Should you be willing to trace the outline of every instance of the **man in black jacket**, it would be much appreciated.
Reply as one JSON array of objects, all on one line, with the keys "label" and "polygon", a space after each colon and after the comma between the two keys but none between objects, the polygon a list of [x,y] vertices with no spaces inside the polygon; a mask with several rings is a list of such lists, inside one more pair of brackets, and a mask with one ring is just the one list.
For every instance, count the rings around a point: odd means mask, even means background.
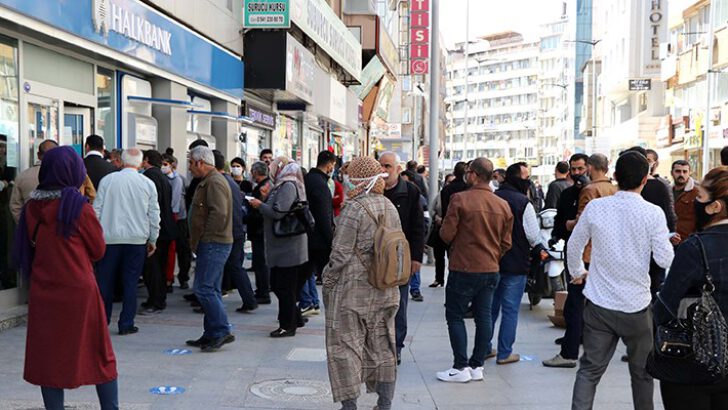
[{"label": "man in black jacket", "polygon": [[[263,218],[258,210],[248,206],[248,213],[245,218],[245,222],[247,226],[247,233],[252,245],[252,267],[255,274],[255,282],[256,286],[255,295],[258,304],[271,304],[270,291],[270,271],[266,262],[264,235],[263,227],[264,223]],[[268,165],[264,162],[258,161],[251,166],[251,175],[255,183],[253,190],[252,196],[264,202],[271,188]]]},{"label": "man in black jacket", "polygon": [[117,170],[111,163],[105,160],[103,155],[104,147],[104,141],[102,137],[93,134],[86,137],[85,148],[86,156],[85,154],[84,163],[88,175],[93,184],[94,188],[98,190],[100,181],[103,177]]},{"label": "man in black jacket", "polygon": [[429,198],[428,192],[428,188],[424,176],[418,172],[418,165],[417,161],[412,160],[406,163],[406,170],[412,172],[414,179],[412,182],[419,188],[421,194],[427,199]]},{"label": "man in black jacket", "polygon": [[308,236],[309,266],[314,274],[310,277],[299,295],[299,305],[303,316],[318,315],[320,311],[316,280],[321,278],[323,271],[329,260],[333,239],[333,198],[329,182],[337,161],[336,155],[327,150],[319,152],[316,167],[311,169],[304,178],[307,201],[315,222],[314,230]]},{"label": "man in black jacket", "polygon": [[[379,160],[384,172],[388,174],[384,194],[396,207],[399,215],[403,231],[409,243],[412,262],[412,267],[411,271],[413,275],[421,269],[424,246],[424,216],[420,202],[420,193],[417,187],[405,181],[400,177],[401,167],[398,155],[392,152],[381,153]],[[395,319],[397,352],[398,364],[401,360],[401,352],[407,332],[407,319],[406,315],[408,299],[409,285],[400,286],[400,307]]]},{"label": "man in black jacket", "polygon": [[544,207],[544,209],[557,209],[559,199],[563,191],[572,185],[572,182],[568,179],[569,171],[569,163],[565,161],[561,161],[556,165],[554,173],[555,179],[548,186]]},{"label": "man in black jacket", "polygon": [[442,189],[441,196],[442,217],[444,221],[452,195],[467,190],[468,186],[464,179],[467,168],[467,163],[463,162],[459,162],[455,165],[453,173],[456,178],[449,184]]},{"label": "man in black jacket", "polygon": [[163,174],[160,168],[162,164],[162,155],[156,150],[146,150],[143,155],[143,163],[144,175],[152,181],[156,188],[160,210],[160,233],[157,242],[157,250],[145,261],[144,278],[149,296],[146,302],[142,303],[143,310],[139,315],[159,313],[166,308],[166,296],[167,292],[166,269],[169,248],[172,241],[176,239],[177,231],[173,216],[171,204],[171,185],[167,176]]}]

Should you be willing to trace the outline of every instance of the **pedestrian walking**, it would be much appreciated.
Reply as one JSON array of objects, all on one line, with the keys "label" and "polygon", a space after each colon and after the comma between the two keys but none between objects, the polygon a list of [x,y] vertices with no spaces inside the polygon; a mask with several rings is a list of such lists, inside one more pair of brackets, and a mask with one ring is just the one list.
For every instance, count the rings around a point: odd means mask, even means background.
[{"label": "pedestrian walking", "polygon": [[[728,281],[728,267],[725,263],[725,244],[728,239],[728,167],[723,166],[710,170],[700,185],[693,188],[699,192],[694,202],[696,217],[702,232],[695,237],[686,238],[677,249],[669,274],[653,305],[655,324],[664,324],[676,318],[682,299],[688,297],[700,297],[697,291],[705,285],[706,268],[700,247],[703,246],[708,268],[716,287],[713,296],[723,316],[728,316],[728,298],[725,285]],[[666,410],[711,410],[728,408],[728,378],[724,378],[713,384],[707,385],[687,385],[661,381],[660,388],[662,399]],[[690,378],[691,374],[681,375]]]},{"label": "pedestrian walking", "polygon": [[[270,270],[266,262],[264,232],[264,222],[263,217],[258,210],[254,208],[246,201],[248,208],[248,212],[245,218],[247,229],[247,233],[252,245],[252,267],[255,274],[255,296],[258,304],[270,304]],[[251,165],[251,175],[255,184],[252,195],[256,199],[263,201],[267,199],[269,193],[271,188],[271,182],[269,178],[269,169],[266,163],[259,161]]]},{"label": "pedestrian walking", "polygon": [[18,223],[23,206],[29,201],[32,191],[36,189],[39,183],[39,174],[40,168],[44,154],[50,150],[58,147],[58,142],[49,139],[43,141],[38,145],[37,158],[38,160],[36,164],[22,172],[15,178],[11,194],[9,208],[14,220]]},{"label": "pedestrian walking", "polygon": [[[572,410],[592,409],[597,386],[609,363],[620,338],[627,345],[634,406],[636,410],[653,408],[653,380],[645,368],[647,356],[652,348],[653,332],[651,312],[649,308],[651,300],[649,270],[651,254],[660,267],[667,268],[673,260],[673,254],[664,214],[659,208],[645,201],[639,194],[647,182],[649,165],[645,157],[635,152],[628,152],[618,158],[614,175],[619,185],[619,191],[611,196],[593,200],[586,206],[569,240],[567,258],[572,282],[579,284],[585,282],[584,295],[586,299],[584,310],[584,349],[573,390]],[[587,272],[582,259],[583,253],[590,239],[592,243],[591,265]]]},{"label": "pedestrian walking", "polygon": [[520,362],[520,355],[513,353],[513,345],[516,339],[520,303],[523,297],[528,272],[530,268],[530,261],[531,249],[539,245],[539,239],[540,229],[534,208],[527,196],[530,181],[523,178],[523,169],[528,167],[525,163],[516,163],[506,168],[506,178],[495,193],[500,198],[508,202],[513,218],[511,240],[512,246],[501,258],[499,264],[499,281],[493,296],[492,317],[492,323],[493,329],[500,314],[501,319],[498,335],[497,353],[492,350],[492,340],[488,341],[487,358],[495,356],[497,364],[501,365]]},{"label": "pedestrian walking", "polygon": [[171,244],[177,237],[177,231],[172,209],[172,189],[169,178],[161,171],[162,155],[156,150],[144,150],[142,166],[144,176],[152,181],[156,190],[160,213],[160,229],[155,252],[146,258],[144,270],[144,282],[148,292],[148,300],[142,303],[142,309],[139,315],[148,315],[161,313],[166,307],[167,283],[167,266]]},{"label": "pedestrian walking", "polygon": [[[397,154],[390,152],[380,154],[379,160],[384,172],[388,174],[385,180],[385,187],[384,196],[393,203],[399,215],[402,228],[410,247],[410,253],[412,260],[412,266],[411,271],[413,276],[420,271],[424,246],[424,222],[420,199],[420,192],[414,184],[407,182],[400,177],[401,169],[401,162]],[[401,351],[404,347],[404,342],[407,332],[407,312],[409,284],[399,286],[400,294],[400,305],[396,318],[397,363],[401,363]]]},{"label": "pedestrian walking", "polygon": [[320,305],[316,283],[317,279],[321,279],[324,267],[328,264],[333,240],[333,197],[329,186],[336,162],[336,156],[327,149],[319,153],[316,167],[311,169],[304,179],[307,199],[315,224],[314,228],[308,235],[308,248],[309,268],[313,273],[304,286],[299,296],[299,307],[304,317],[320,314]]},{"label": "pedestrian walking", "polygon": [[250,280],[243,266],[245,251],[245,242],[246,234],[244,222],[245,208],[243,205],[243,194],[239,183],[233,179],[233,177],[224,173],[225,159],[224,155],[218,150],[213,150],[215,161],[215,166],[218,172],[224,176],[230,187],[232,198],[232,208],[233,224],[232,228],[233,240],[233,245],[229,256],[225,264],[223,276],[229,276],[232,287],[236,289],[242,301],[241,307],[237,308],[235,312],[242,313],[250,313],[258,308],[258,304],[255,297]]},{"label": "pedestrian walking", "polygon": [[334,402],[342,402],[342,409],[351,410],[358,408],[356,404],[362,382],[366,383],[368,390],[377,392],[379,396],[377,406],[379,410],[391,409],[397,373],[396,364],[395,316],[399,307],[399,293],[397,288],[381,289],[374,288],[368,281],[368,267],[373,261],[374,234],[378,226],[367,211],[378,217],[383,216],[388,227],[400,227],[398,212],[390,201],[383,197],[385,183],[382,177],[380,164],[370,156],[353,159],[349,168],[349,174],[354,188],[348,192],[348,200],[339,219],[333,243],[330,261],[323,273],[323,296],[326,309],[326,341],[328,368]]},{"label": "pedestrian walking", "polygon": [[445,286],[445,267],[447,246],[442,240],[440,236],[440,230],[446,211],[443,205],[443,197],[451,184],[459,180],[465,186],[463,179],[465,175],[466,165],[463,161],[455,165],[454,174],[446,176],[443,187],[436,200],[434,222],[429,235],[430,246],[432,246],[435,259],[435,280],[428,287],[435,288]]},{"label": "pedestrian walking", "polygon": [[197,258],[193,289],[198,301],[204,312],[204,332],[198,340],[187,340],[187,345],[198,347],[204,352],[215,352],[224,345],[233,342],[236,338],[232,335],[222,300],[221,284],[224,267],[233,246],[233,214],[232,193],[228,182],[216,169],[213,151],[204,146],[197,146],[190,151],[188,164],[193,177],[200,179],[192,200],[192,208],[190,212],[190,246]]},{"label": "pedestrian walking", "polygon": [[545,200],[544,209],[557,209],[559,199],[562,192],[573,183],[568,179],[569,171],[569,163],[565,161],[562,161],[556,164],[554,175],[555,179],[548,186]]},{"label": "pedestrian walking", "polygon": [[[93,263],[103,257],[105,246],[102,229],[92,207],[78,191],[86,176],[83,161],[72,147],[60,147],[46,153],[39,171],[39,184],[22,210],[16,236],[15,258],[24,274],[30,279],[24,378],[29,383],[40,386],[46,409],[64,409],[64,389],[74,389],[83,385],[95,385],[102,410],[118,409],[117,376],[116,362],[104,316],[104,306],[93,274]],[[34,255],[36,249],[44,250]]]},{"label": "pedestrian walking", "polygon": [[673,163],[671,172],[674,182],[672,189],[675,213],[677,218],[675,231],[676,235],[671,238],[672,245],[677,245],[686,239],[697,230],[696,225],[695,200],[699,194],[698,184],[691,176],[690,164],[684,160],[678,160]]},{"label": "pedestrian walking", "polygon": [[285,157],[279,157],[271,163],[270,172],[274,185],[265,202],[257,199],[249,199],[251,207],[258,209],[264,218],[264,232],[266,260],[270,268],[271,286],[279,301],[279,311],[278,316],[279,328],[270,333],[270,337],[277,338],[295,336],[297,328],[303,327],[305,322],[296,304],[297,299],[304,285],[312,273],[308,268],[308,244],[306,233],[292,236],[278,237],[274,232],[274,222],[281,220],[297,201],[306,201],[307,197],[300,165]]},{"label": "pedestrian walking", "polygon": [[[483,369],[488,342],[492,337],[492,313],[493,297],[499,281],[500,260],[512,246],[513,215],[507,202],[495,195],[490,188],[493,170],[493,163],[485,158],[478,158],[472,162],[466,173],[466,178],[471,188],[453,196],[440,232],[441,237],[450,247],[449,275],[446,290],[445,313],[454,361],[451,369],[437,373],[437,379],[447,382],[465,382],[483,380]],[[465,314],[471,304],[476,328],[474,347],[469,360],[467,354],[467,333],[464,321]]]},{"label": "pedestrian walking", "polygon": [[123,304],[118,323],[118,330],[120,335],[137,333],[139,329],[133,325],[137,310],[137,283],[143,271],[145,260],[155,252],[160,229],[160,211],[156,188],[152,181],[138,172],[142,165],[143,153],[137,148],[130,148],[123,151],[122,160],[124,167],[121,171],[107,175],[101,181],[94,209],[103,229],[106,248],[104,256],[97,264],[97,282],[105,304],[107,322],[110,322],[117,275],[121,277],[123,292]]},{"label": "pedestrian walking", "polygon": [[104,159],[104,141],[102,137],[92,134],[87,137],[84,146],[86,154],[84,159],[84,163],[89,177],[96,191],[98,190],[100,181],[104,176],[117,171],[117,168],[109,162]]}]

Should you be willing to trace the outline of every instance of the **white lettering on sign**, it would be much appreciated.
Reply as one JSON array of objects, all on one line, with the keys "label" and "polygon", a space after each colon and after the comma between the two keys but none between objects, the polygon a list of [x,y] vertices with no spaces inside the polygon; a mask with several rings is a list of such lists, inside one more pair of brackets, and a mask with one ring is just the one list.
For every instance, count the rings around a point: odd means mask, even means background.
[{"label": "white lettering on sign", "polygon": [[659,39],[660,24],[663,19],[663,15],[661,9],[661,0],[651,0],[651,11],[649,15],[649,19],[651,24],[651,49],[652,47],[651,56],[653,61],[659,61],[659,51],[660,37]]},{"label": "white lettering on sign", "polygon": [[109,31],[113,31],[123,36],[143,44],[167,55],[172,55],[171,40],[171,33],[151,23],[142,16],[137,15],[122,7],[118,4],[112,1],[104,0],[96,0],[94,3],[94,8],[92,17],[96,31],[102,33],[105,37]]}]

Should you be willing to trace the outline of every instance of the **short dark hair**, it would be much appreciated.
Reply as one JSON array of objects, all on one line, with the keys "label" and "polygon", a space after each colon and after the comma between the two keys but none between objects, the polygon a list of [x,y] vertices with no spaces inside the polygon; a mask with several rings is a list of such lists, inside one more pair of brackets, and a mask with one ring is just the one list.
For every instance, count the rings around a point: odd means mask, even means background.
[{"label": "short dark hair", "polygon": [[646,158],[647,154],[647,150],[644,148],[640,146],[634,146],[620,153],[620,156],[629,152],[636,152],[640,154]]},{"label": "short dark hair", "polygon": [[411,160],[406,163],[406,170],[410,170],[411,171],[416,172],[418,165],[417,161],[413,160]]},{"label": "short dark hair", "polygon": [[167,152],[163,154],[162,155],[162,161],[165,162],[172,164],[177,162],[177,160],[173,155]]},{"label": "short dark hair", "polygon": [[213,150],[214,161],[215,163],[215,168],[220,171],[224,169],[225,165],[225,158],[223,154],[218,150]]},{"label": "short dark hair", "polygon": [[456,178],[461,178],[465,175],[468,166],[466,162],[461,161],[457,163],[456,164],[454,168],[453,173]]},{"label": "short dark hair", "polygon": [[514,186],[518,186],[517,185],[518,180],[522,180],[521,174],[523,167],[527,167],[527,163],[519,162],[511,165],[506,169],[505,176],[505,181]]},{"label": "short dark hair", "polygon": [[483,182],[488,182],[492,179],[493,169],[493,165],[491,161],[486,158],[483,157],[474,159],[469,166],[470,170]]},{"label": "short dark hair", "polygon": [[651,154],[656,158],[654,159],[659,160],[659,156],[657,152],[658,151],[656,151],[652,149],[646,149],[645,152],[645,156]]},{"label": "short dark hair", "polygon": [[728,166],[728,146],[727,146],[722,149],[720,154],[721,158],[721,165],[724,166]]},{"label": "short dark hair", "polygon": [[102,152],[104,148],[104,139],[96,134],[92,134],[87,137],[85,141],[85,145],[87,145],[90,150]]},{"label": "short dark hair", "polygon": [[563,174],[567,174],[569,171],[569,163],[565,161],[561,161],[559,162],[558,162],[555,168],[558,173]]},{"label": "short dark hair", "polygon": [[609,160],[605,155],[596,153],[590,156],[587,163],[596,169],[606,173],[609,169]]},{"label": "short dark hair", "polygon": [[270,149],[267,148],[260,151],[259,158],[261,158],[265,155],[268,154],[273,155],[273,151]]},{"label": "short dark hair", "polygon": [[569,165],[570,163],[578,161],[583,160],[585,164],[587,163],[589,158],[588,155],[587,155],[583,153],[576,153],[571,156],[569,160]]},{"label": "short dark hair", "polygon": [[231,165],[234,164],[238,164],[244,169],[246,169],[246,165],[245,161],[241,158],[239,157],[235,157],[230,161]]},{"label": "short dark hair", "polygon": [[632,190],[639,187],[644,179],[648,175],[649,165],[646,157],[635,151],[629,151],[622,154],[617,161],[615,169],[615,174],[620,190]]},{"label": "short dark hair", "polygon": [[201,139],[197,139],[190,144],[188,148],[190,151],[196,147],[201,146],[209,147],[209,145],[205,140]]},{"label": "short dark hair", "polygon": [[322,167],[331,163],[332,163],[336,164],[337,158],[335,154],[327,150],[323,150],[318,154],[317,161],[317,167]]},{"label": "short dark hair", "polygon": [[506,172],[506,170],[502,168],[498,168],[493,171],[493,174],[503,175],[505,178]]},{"label": "short dark hair", "polygon": [[143,159],[147,161],[150,165],[157,167],[161,167],[162,165],[162,154],[155,150],[147,150],[143,152]]},{"label": "short dark hair", "polygon": [[41,157],[48,151],[59,146],[58,142],[54,140],[48,139],[47,139],[43,141],[38,145],[38,152]]},{"label": "short dark hair", "polygon": [[684,160],[675,160],[672,165],[671,170],[674,170],[675,166],[686,166],[690,167],[690,165],[688,161]]},{"label": "short dark hair", "polygon": [[424,174],[426,171],[426,167],[423,165],[419,165],[417,168],[416,172],[419,174]]}]

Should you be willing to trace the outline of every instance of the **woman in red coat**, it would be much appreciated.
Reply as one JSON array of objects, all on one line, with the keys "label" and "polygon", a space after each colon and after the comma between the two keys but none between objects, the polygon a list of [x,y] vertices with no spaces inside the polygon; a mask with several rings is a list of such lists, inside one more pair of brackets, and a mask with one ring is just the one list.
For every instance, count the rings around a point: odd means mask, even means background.
[{"label": "woman in red coat", "polygon": [[23,273],[29,277],[29,304],[24,379],[30,383],[40,385],[46,409],[63,409],[64,389],[72,389],[84,385],[96,385],[102,410],[118,409],[117,376],[116,361],[110,340],[103,304],[94,275],[92,262],[100,259],[106,250],[103,233],[93,209],[79,191],[86,174],[84,163],[71,147],[59,147],[45,153],[39,174],[39,185],[23,209],[17,231],[15,256]]}]

